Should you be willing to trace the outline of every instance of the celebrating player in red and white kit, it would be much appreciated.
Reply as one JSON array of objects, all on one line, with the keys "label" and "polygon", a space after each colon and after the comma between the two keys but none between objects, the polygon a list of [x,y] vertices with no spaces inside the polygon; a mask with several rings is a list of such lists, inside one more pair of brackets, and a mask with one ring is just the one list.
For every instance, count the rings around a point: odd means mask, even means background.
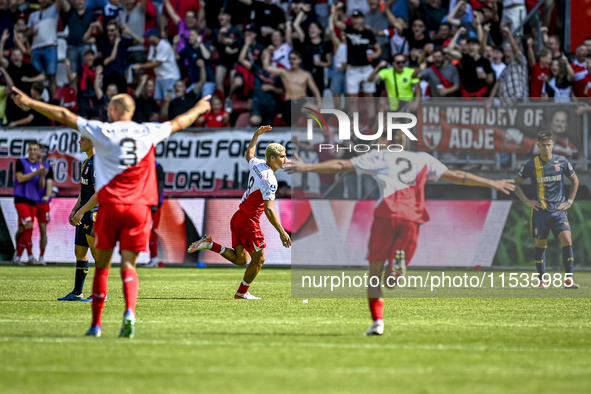
[{"label": "celebrating player in red and white kit", "polygon": [[[370,263],[369,276],[380,277],[386,260],[388,264],[384,281],[386,285],[391,284],[390,275],[399,276],[400,272],[392,273],[392,266],[397,252],[403,251],[409,263],[416,249],[419,232],[419,226],[430,219],[425,207],[425,187],[427,180],[438,181],[439,179],[472,186],[483,186],[508,194],[515,189],[514,180],[492,180],[461,171],[448,170],[446,166],[428,153],[403,151],[399,152],[390,152],[384,148],[379,150],[374,150],[350,160],[331,160],[314,164],[304,163],[296,153],[289,168],[296,172],[338,173],[347,171],[370,175],[375,179],[380,189],[381,195],[376,205],[369,243],[368,259]],[[365,335],[382,335],[384,330],[383,313],[384,303],[381,285],[368,288],[369,305],[373,321],[372,326]],[[406,135],[399,130],[394,132],[392,143],[406,146]],[[377,142],[385,147],[390,144],[385,134]]]},{"label": "celebrating player in red and white kit", "polygon": [[27,106],[52,119],[60,122],[78,131],[93,142],[95,149],[96,188],[99,206],[95,225],[96,269],[93,286],[93,315],[92,324],[86,335],[101,336],[101,316],[107,294],[107,284],[113,250],[118,241],[121,252],[121,274],[126,305],[120,337],[133,337],[135,330],[135,310],[139,286],[137,273],[135,269],[138,252],[147,250],[152,219],[150,206],[159,205],[154,156],[155,145],[171,135],[192,125],[198,116],[210,110],[208,95],[187,112],[166,123],[147,123],[139,124],[132,121],[136,105],[128,94],[120,94],[113,97],[108,106],[109,123],[87,120],[74,114],[65,108],[51,105],[32,99],[13,87],[15,103]]},{"label": "celebrating player in red and white kit", "polygon": [[241,266],[245,265],[250,257],[252,258],[234,298],[239,299],[259,299],[248,292],[250,286],[256,277],[265,261],[264,249],[266,245],[263,232],[260,227],[260,217],[264,212],[270,222],[279,233],[283,246],[287,248],[291,245],[291,239],[282,226],[274,209],[274,201],[277,188],[277,181],[274,173],[279,169],[284,169],[287,160],[285,147],[277,143],[272,143],[267,146],[265,152],[266,161],[255,157],[257,142],[259,136],[272,129],[272,126],[261,126],[255,133],[248,147],[246,158],[250,168],[248,186],[243,196],[239,209],[232,218],[230,224],[232,236],[232,250],[214,242],[210,236],[205,235],[189,247],[189,253],[209,249],[219,254],[234,264]]}]

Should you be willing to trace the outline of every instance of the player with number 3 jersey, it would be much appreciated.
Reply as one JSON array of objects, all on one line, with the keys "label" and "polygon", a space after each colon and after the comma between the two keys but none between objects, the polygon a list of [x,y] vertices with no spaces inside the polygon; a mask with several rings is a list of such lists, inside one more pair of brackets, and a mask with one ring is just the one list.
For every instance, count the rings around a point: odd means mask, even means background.
[{"label": "player with number 3 jersey", "polygon": [[185,129],[194,123],[198,116],[210,111],[209,96],[202,99],[189,111],[166,123],[134,123],[132,119],[135,109],[135,102],[128,94],[120,94],[113,97],[108,106],[109,123],[87,120],[74,114],[65,108],[51,105],[30,98],[17,88],[13,88],[15,103],[27,106],[50,118],[77,130],[92,142],[95,148],[96,189],[99,207],[95,224],[96,269],[93,286],[92,308],[93,312],[92,324],[86,336],[101,336],[101,317],[107,293],[108,276],[114,247],[118,241],[121,254],[121,274],[126,307],[119,337],[133,337],[135,332],[135,309],[139,287],[136,265],[138,253],[148,249],[152,218],[150,206],[158,205],[158,194],[154,156],[155,146],[175,132]]},{"label": "player with number 3 jersey", "polygon": [[214,242],[210,236],[205,235],[189,247],[189,253],[208,249],[220,254],[235,265],[243,266],[252,258],[234,298],[239,299],[259,299],[248,292],[250,285],[255,279],[265,260],[264,249],[266,245],[263,232],[260,227],[260,218],[263,212],[279,233],[283,246],[287,248],[291,245],[291,239],[280,223],[274,209],[274,201],[277,188],[277,181],[274,173],[279,169],[284,168],[287,161],[285,147],[276,143],[269,144],[265,151],[265,160],[257,159],[255,154],[258,137],[272,128],[269,126],[261,126],[255,133],[249,145],[246,156],[250,171],[247,189],[244,194],[238,210],[232,218],[230,224],[232,235],[232,250]]},{"label": "player with number 3 jersey", "polygon": [[[374,150],[349,160],[333,160],[312,164],[305,163],[296,155],[289,168],[295,172],[314,172],[332,174],[349,171],[372,176],[377,183],[381,194],[375,209],[369,242],[367,259],[370,263],[369,276],[381,278],[384,262],[387,262],[386,277],[376,286],[368,286],[368,298],[373,324],[365,335],[382,335],[384,330],[383,314],[384,302],[380,283],[391,284],[400,274],[404,267],[399,271],[393,272],[392,267],[397,251],[404,251],[407,263],[411,260],[417,246],[420,225],[428,221],[429,217],[425,207],[425,186],[428,180],[436,181],[443,180],[465,185],[489,187],[506,194],[515,189],[514,180],[492,180],[461,171],[448,170],[446,166],[428,153],[403,151],[397,152],[382,149]],[[406,136],[402,131],[398,130],[393,133],[392,142],[402,147],[406,146]],[[377,141],[378,146],[388,146],[390,144],[385,133]]]}]

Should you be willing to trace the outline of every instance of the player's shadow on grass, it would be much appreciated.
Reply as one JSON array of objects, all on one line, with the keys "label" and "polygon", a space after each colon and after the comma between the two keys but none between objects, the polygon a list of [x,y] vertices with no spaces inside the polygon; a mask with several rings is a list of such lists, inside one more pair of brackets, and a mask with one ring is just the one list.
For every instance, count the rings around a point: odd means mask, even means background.
[{"label": "player's shadow on grass", "polygon": [[199,332],[191,333],[191,335],[204,336],[211,336],[209,335],[218,336],[252,336],[261,337],[261,335],[269,336],[292,337],[340,337],[351,336],[350,334],[342,333],[307,333],[287,332],[267,333],[269,332],[260,333],[262,332],[254,333],[238,333],[234,331],[230,332],[207,332],[201,331]]},{"label": "player's shadow on grass", "polygon": [[220,299],[219,298],[215,298],[195,297],[138,297],[138,300],[215,300],[220,301]]}]

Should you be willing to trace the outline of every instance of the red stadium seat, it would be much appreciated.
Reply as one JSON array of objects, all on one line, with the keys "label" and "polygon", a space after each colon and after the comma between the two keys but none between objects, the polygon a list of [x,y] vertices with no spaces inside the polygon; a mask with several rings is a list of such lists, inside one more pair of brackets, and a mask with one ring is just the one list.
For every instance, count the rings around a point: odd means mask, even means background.
[{"label": "red stadium seat", "polygon": [[235,94],[234,97],[232,101],[232,111],[237,113],[241,112],[248,111],[248,103],[247,101],[239,100]]},{"label": "red stadium seat", "polygon": [[238,117],[234,125],[234,127],[239,128],[245,128],[250,126],[249,120],[250,114],[247,112],[242,112]]},{"label": "red stadium seat", "polygon": [[59,101],[59,106],[67,108],[74,112],[78,111],[77,103],[76,90],[71,87],[61,87],[56,90],[52,98],[54,100]]}]

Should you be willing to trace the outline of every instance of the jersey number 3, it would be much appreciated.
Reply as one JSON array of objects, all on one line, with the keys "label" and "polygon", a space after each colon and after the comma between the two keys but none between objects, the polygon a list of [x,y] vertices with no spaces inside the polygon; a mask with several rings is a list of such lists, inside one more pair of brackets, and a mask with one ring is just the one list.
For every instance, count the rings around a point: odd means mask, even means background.
[{"label": "jersey number 3", "polygon": [[122,150],[122,155],[119,163],[123,166],[128,167],[137,165],[138,161],[136,141],[130,138],[125,138],[120,141],[120,146]]}]

